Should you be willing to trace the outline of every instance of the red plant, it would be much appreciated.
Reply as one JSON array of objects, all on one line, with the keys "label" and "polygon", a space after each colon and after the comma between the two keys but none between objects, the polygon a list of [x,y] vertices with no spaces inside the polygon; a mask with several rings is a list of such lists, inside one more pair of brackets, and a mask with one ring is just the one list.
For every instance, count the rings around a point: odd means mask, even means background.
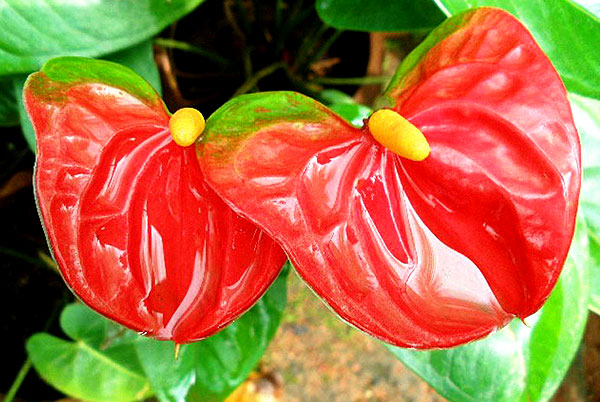
[{"label": "red plant", "polygon": [[[274,279],[286,256],[255,224],[282,246],[302,277],[341,317],[366,332],[395,345],[424,348],[452,346],[485,336],[515,317],[525,318],[539,309],[549,295],[561,271],[573,234],[581,176],[579,141],[562,81],[526,29],[514,18],[499,9],[481,8],[453,18],[434,31],[404,62],[378,104],[382,107],[357,129],[313,99],[290,91],[256,94],[234,98],[211,116],[197,148],[177,145],[168,131],[170,117],[156,93],[129,70],[109,63],[76,58],[55,59],[27,80],[24,99],[37,134],[36,194],[51,248],[67,282],[87,304],[116,321],[153,337],[184,343],[210,336],[251,306]],[[171,119],[174,137],[191,128],[195,133],[181,144],[191,144],[205,123],[195,118]]]},{"label": "red plant", "polygon": [[[300,94],[288,92],[253,94],[232,99],[209,118],[203,140],[197,146],[206,181],[235,211],[255,223],[281,244],[301,276],[341,317],[362,330],[395,345],[424,348],[452,346],[485,336],[515,317],[525,318],[538,310],[549,295],[561,271],[573,235],[581,177],[579,140],[561,79],[529,33],[510,13],[485,7],[456,16],[434,31],[404,62],[380,101],[380,105],[393,111],[377,123],[372,116],[361,129],[352,127],[328,108]],[[421,143],[419,130],[432,150],[424,161],[412,161],[427,156],[426,146],[414,158],[409,144]],[[408,145],[389,145],[409,131]]]},{"label": "red plant", "polygon": [[169,113],[154,90],[130,70],[108,62],[76,58],[59,58],[48,62],[39,73],[30,76],[24,94],[26,107],[36,132],[37,148],[35,187],[38,205],[50,246],[64,278],[75,293],[93,309],[126,326],[149,336],[184,343],[198,340],[215,333],[253,305],[275,279],[286,259],[282,250],[253,224],[238,216],[206,185],[193,147],[181,147],[174,142],[169,131]]}]

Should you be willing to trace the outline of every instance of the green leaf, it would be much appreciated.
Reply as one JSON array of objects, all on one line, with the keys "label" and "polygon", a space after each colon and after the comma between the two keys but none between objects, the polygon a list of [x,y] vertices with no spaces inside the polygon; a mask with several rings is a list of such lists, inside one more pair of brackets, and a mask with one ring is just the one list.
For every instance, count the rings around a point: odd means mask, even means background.
[{"label": "green leaf", "polygon": [[145,79],[159,95],[162,93],[161,88],[161,84],[159,72],[154,59],[153,40],[146,40],[142,42],[123,50],[103,56],[103,59],[121,64],[127,66]]},{"label": "green leaf", "polygon": [[600,1],[598,0],[571,0],[574,2],[578,4],[589,12],[596,16],[598,18],[600,18]]},{"label": "green leaf", "polygon": [[267,346],[278,328],[286,302],[286,281],[289,270],[289,262],[279,277],[264,296],[254,307],[235,322],[214,336],[193,344],[182,345],[178,361],[173,358],[173,344],[145,338],[136,343],[139,359],[160,401],[214,402],[221,401],[245,380],[265,352]]},{"label": "green leaf", "polygon": [[[88,307],[80,303],[74,303],[65,307],[60,318],[60,324],[62,329],[68,336],[74,340],[83,342],[96,349],[105,349],[107,345],[114,346],[124,344],[130,344],[138,339],[138,334],[133,331],[128,330],[122,326],[107,319],[92,310]],[[135,366],[133,366],[134,371],[142,372],[141,367],[134,362]],[[128,361],[124,364],[132,363]]]},{"label": "green leaf", "polygon": [[47,59],[65,54],[96,57],[120,50],[149,38],[199,5],[204,0],[82,0],[78,1],[48,0],[40,2],[17,0],[0,0],[0,23],[3,33],[0,37],[0,75],[24,73],[39,69]]},{"label": "green leaf", "polygon": [[0,80],[0,127],[5,126],[13,126],[19,124],[19,117],[16,99],[13,90],[13,81],[12,77],[5,77]]},{"label": "green leaf", "polygon": [[407,31],[431,29],[443,21],[444,15],[431,0],[421,0],[417,1],[407,0],[317,0],[316,9],[321,19],[326,23],[336,28],[371,32],[378,31]]},{"label": "green leaf", "polygon": [[373,111],[368,107],[357,103],[351,104],[343,104],[334,104],[330,105],[330,109],[336,113],[341,116],[349,122],[354,126],[359,128],[363,126],[363,119],[367,118]]},{"label": "green leaf", "polygon": [[[154,61],[152,41],[147,40],[128,48],[105,56],[104,59],[125,65],[139,74],[160,94],[161,92],[161,84],[158,69]],[[23,92],[23,87],[28,76],[23,75],[13,78],[12,82],[13,86],[13,92],[17,100],[20,122],[24,136],[32,150],[35,151],[35,133],[24,108],[22,96]]]},{"label": "green leaf", "polygon": [[318,100],[327,105],[338,104],[356,104],[356,101],[349,95],[339,90],[333,89],[324,89],[318,93]]},{"label": "green leaf", "polygon": [[23,99],[23,90],[27,77],[26,75],[22,75],[14,78],[12,82],[13,86],[13,92],[17,101],[18,114],[22,132],[27,143],[32,151],[35,152],[36,146],[35,133],[31,122],[25,110]]},{"label": "green leaf", "polygon": [[353,98],[343,92],[336,90],[328,89],[320,92],[319,95],[320,100],[326,104],[336,113],[352,124],[357,127],[363,127],[363,119],[367,118],[373,111],[370,107],[355,102]]},{"label": "green leaf", "polygon": [[598,43],[600,43],[600,19],[576,4],[568,0],[529,0],[525,1],[511,0],[434,0],[448,15],[457,13],[473,7],[490,6],[502,8],[510,12],[522,21],[532,33],[536,40],[549,57],[558,71],[569,90],[589,97],[600,98],[600,52],[598,52]]},{"label": "green leaf", "polygon": [[[70,396],[89,401],[123,402],[140,400],[151,395],[151,388],[140,367],[135,348],[131,342],[112,342],[108,334],[117,326],[80,304],[71,304],[63,310],[60,321],[63,329],[75,342],[69,342],[45,333],[38,333],[29,338],[26,344],[27,351],[37,372],[51,385]],[[125,339],[134,340],[137,335],[127,330],[130,334]]]},{"label": "green leaf", "polygon": [[570,98],[574,119],[581,138],[582,148],[583,181],[580,199],[580,208],[586,223],[590,244],[592,260],[590,266],[591,271],[590,280],[591,291],[590,308],[600,315],[600,200],[598,196],[600,192],[600,101],[576,95],[570,94]]},{"label": "green leaf", "polygon": [[584,222],[579,222],[569,256],[562,275],[550,298],[541,311],[528,318],[529,328],[518,321],[514,321],[502,330],[482,340],[448,350],[420,351],[388,347],[398,358],[435,388],[444,397],[454,402],[480,402],[546,401],[550,399],[564,377],[579,346],[586,325],[589,295],[588,280],[589,246]]}]

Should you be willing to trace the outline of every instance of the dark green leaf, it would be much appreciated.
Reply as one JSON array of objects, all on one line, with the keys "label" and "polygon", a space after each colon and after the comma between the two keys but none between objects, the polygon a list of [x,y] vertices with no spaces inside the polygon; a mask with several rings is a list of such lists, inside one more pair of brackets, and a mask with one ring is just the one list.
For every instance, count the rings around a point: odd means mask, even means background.
[{"label": "dark green leaf", "polygon": [[152,394],[150,385],[143,373],[136,355],[136,351],[131,341],[137,338],[136,334],[126,330],[121,330],[120,341],[116,342],[110,335],[118,327],[81,304],[71,304],[62,311],[60,322],[64,330],[75,342],[66,341],[45,333],[34,334],[26,343],[27,350],[36,370],[47,382],[67,395],[89,401],[123,402],[139,400]]},{"label": "dark green leaf", "polygon": [[516,320],[500,331],[482,340],[449,350],[417,351],[388,346],[390,350],[410,368],[432,385],[441,395],[454,402],[479,402],[548,401],[561,382],[579,346],[585,327],[589,294],[588,281],[589,247],[585,224],[580,222],[562,275],[550,298],[541,311],[528,318],[529,328]]},{"label": "dark green leaf", "polygon": [[[130,68],[139,74],[160,94],[161,92],[161,86],[159,74],[157,67],[154,61],[152,42],[150,39],[131,47],[112,54],[106,55],[104,59],[122,64]],[[19,108],[19,116],[23,133],[31,149],[35,152],[35,135],[33,128],[25,111],[22,99],[23,87],[27,76],[24,75],[13,78],[14,92]]]},{"label": "dark green leaf", "polygon": [[27,78],[26,74],[14,78],[12,82],[13,86],[13,92],[17,101],[17,105],[19,114],[19,118],[21,125],[21,129],[26,140],[31,150],[35,153],[36,146],[35,133],[33,127],[25,110],[23,99],[23,90],[25,82]]},{"label": "dark green leaf", "polygon": [[407,0],[317,0],[316,5],[317,12],[324,22],[336,28],[371,32],[378,31],[402,31],[425,30],[433,28],[444,20],[444,16],[432,0],[421,0],[417,1]]},{"label": "dark green leaf", "polygon": [[0,0],[0,23],[3,33],[0,37],[0,75],[26,73],[40,68],[43,63],[50,58],[67,54],[73,55],[97,57],[126,48],[149,38],[199,5],[204,0],[95,0],[72,1],[48,0],[42,2],[15,0]]},{"label": "dark green leaf", "polygon": [[194,344],[182,345],[178,361],[173,358],[174,349],[173,344],[149,339],[140,339],[136,346],[141,363],[152,386],[161,401],[214,402],[221,401],[247,378],[262,356],[279,325],[286,302],[286,281],[289,267],[287,267],[263,297],[254,307],[235,322],[216,335]]},{"label": "dark green leaf", "polygon": [[0,127],[5,126],[13,126],[19,124],[19,116],[17,106],[17,102],[13,90],[13,79],[10,77],[3,77],[0,81]]},{"label": "dark green leaf", "polygon": [[154,59],[154,54],[152,40],[147,40],[128,48],[102,57],[103,59],[125,65],[133,70],[141,76],[161,95],[161,84],[159,72]]},{"label": "dark green leaf", "polygon": [[583,181],[580,199],[580,208],[587,224],[592,260],[590,266],[591,273],[590,280],[591,293],[590,308],[600,315],[600,200],[599,196],[600,192],[600,101],[571,94],[570,99],[576,125],[581,137],[582,147]]},{"label": "dark green leaf", "polygon": [[592,14],[569,0],[529,0],[525,1],[515,0],[435,0],[449,15],[458,13],[472,7],[487,6],[493,6],[505,9],[520,19],[529,29],[541,47],[549,57],[558,71],[569,90],[584,95],[600,99],[600,52],[598,52],[598,43],[600,43],[600,20]]}]

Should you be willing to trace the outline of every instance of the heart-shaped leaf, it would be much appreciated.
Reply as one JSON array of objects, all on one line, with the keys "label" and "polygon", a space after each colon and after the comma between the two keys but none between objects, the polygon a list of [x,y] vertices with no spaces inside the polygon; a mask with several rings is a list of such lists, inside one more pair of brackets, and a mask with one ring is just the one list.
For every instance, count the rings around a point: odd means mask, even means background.
[{"label": "heart-shaped leaf", "polygon": [[37,140],[37,156],[35,180],[36,197],[49,242],[64,278],[76,294],[94,309],[128,327],[156,338],[185,343],[201,339],[218,331],[252,306],[275,279],[285,260],[282,250],[251,223],[237,216],[205,183],[193,147],[181,147],[174,142],[169,131],[169,114],[158,95],[149,84],[131,70],[110,62],[72,57],[54,59],[45,64],[42,71],[29,77],[24,90],[25,105],[35,128]]},{"label": "heart-shaped leaf", "polygon": [[549,400],[562,381],[579,346],[586,325],[589,291],[588,282],[590,257],[588,239],[584,222],[579,223],[564,271],[553,293],[541,311],[527,320],[530,329],[516,320],[503,329],[485,339],[448,350],[424,351],[415,351],[388,346],[391,352],[436,389],[444,397],[454,402],[540,402]]},{"label": "heart-shaped leaf", "polygon": [[70,396],[90,401],[122,402],[137,401],[152,395],[152,390],[138,360],[133,342],[138,336],[128,330],[124,340],[117,336],[119,329],[115,325],[81,304],[73,304],[66,307],[61,314],[61,325],[66,333],[72,338],[74,342],[66,341],[46,333],[38,333],[29,338],[26,345],[28,353],[37,372],[51,385]]},{"label": "heart-shaped leaf", "polygon": [[408,161],[378,143],[371,134],[370,119],[362,129],[355,129],[326,107],[300,94],[283,92],[248,95],[231,100],[208,119],[206,132],[197,150],[208,182],[237,212],[250,219],[281,243],[300,275],[341,317],[363,330],[395,345],[427,348],[452,346],[484,336],[507,323],[514,316],[525,317],[537,311],[549,295],[564,263],[573,234],[580,181],[579,143],[564,88],[555,70],[523,26],[505,11],[486,8],[455,16],[437,29],[405,60],[381,101],[419,128],[431,146],[431,155],[422,162]]},{"label": "heart-shaped leaf", "polygon": [[386,0],[318,0],[315,6],[321,19],[328,24],[339,29],[345,29],[363,31],[407,31],[431,29],[443,21],[444,16],[435,3],[429,0],[412,1],[408,0],[396,0],[392,1]]},{"label": "heart-shaped leaf", "polygon": [[508,0],[435,0],[437,4],[449,14],[456,14],[473,7],[490,6],[502,8],[510,12],[522,21],[532,33],[536,40],[552,61],[570,91],[594,98],[600,98],[600,56],[597,50],[597,45],[600,41],[600,19],[570,0],[555,0],[551,1],[539,0],[518,1]]},{"label": "heart-shaped leaf", "polygon": [[0,38],[0,75],[24,73],[38,69],[49,58],[65,55],[100,56],[129,47],[154,35],[171,23],[192,10],[203,0],[139,0],[133,1],[111,0],[94,0],[72,1],[50,0],[42,2],[33,2],[18,0],[0,0],[0,18],[3,34]]},{"label": "heart-shaped leaf", "polygon": [[590,264],[591,274],[590,279],[591,289],[590,308],[600,315],[600,201],[597,197],[600,193],[600,101],[572,94],[570,98],[576,125],[581,136],[582,144],[582,163],[584,170],[582,190],[580,205],[585,220],[589,238],[592,257]]}]

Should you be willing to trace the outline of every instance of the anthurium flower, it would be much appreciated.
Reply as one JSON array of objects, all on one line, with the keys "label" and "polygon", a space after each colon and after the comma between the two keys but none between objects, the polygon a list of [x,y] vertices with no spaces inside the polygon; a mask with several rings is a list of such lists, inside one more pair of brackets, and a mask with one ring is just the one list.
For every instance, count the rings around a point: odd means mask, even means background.
[{"label": "anthurium flower", "polygon": [[201,131],[204,121],[198,112],[180,111],[171,117],[157,93],[131,70],[109,62],[69,57],[54,59],[45,64],[41,71],[30,76],[23,91],[26,107],[35,129],[37,144],[35,188],[39,210],[53,254],[68,285],[90,307],[124,325],[152,337],[183,343],[194,341],[215,333],[253,305],[277,276],[285,260],[283,250],[253,224],[237,215],[206,185],[196,157],[189,130]]},{"label": "anthurium flower", "polygon": [[548,297],[562,269],[573,236],[581,177],[580,146],[563,83],[528,31],[511,14],[491,8],[472,10],[447,20],[406,58],[379,102],[380,109],[356,129],[326,107],[305,96],[290,92],[264,93],[235,97],[212,115],[198,150],[201,168],[210,186],[236,211],[258,225],[281,244],[301,276],[343,319],[370,334],[394,345],[422,348],[447,347],[483,337],[516,317],[525,318],[537,311]]}]

